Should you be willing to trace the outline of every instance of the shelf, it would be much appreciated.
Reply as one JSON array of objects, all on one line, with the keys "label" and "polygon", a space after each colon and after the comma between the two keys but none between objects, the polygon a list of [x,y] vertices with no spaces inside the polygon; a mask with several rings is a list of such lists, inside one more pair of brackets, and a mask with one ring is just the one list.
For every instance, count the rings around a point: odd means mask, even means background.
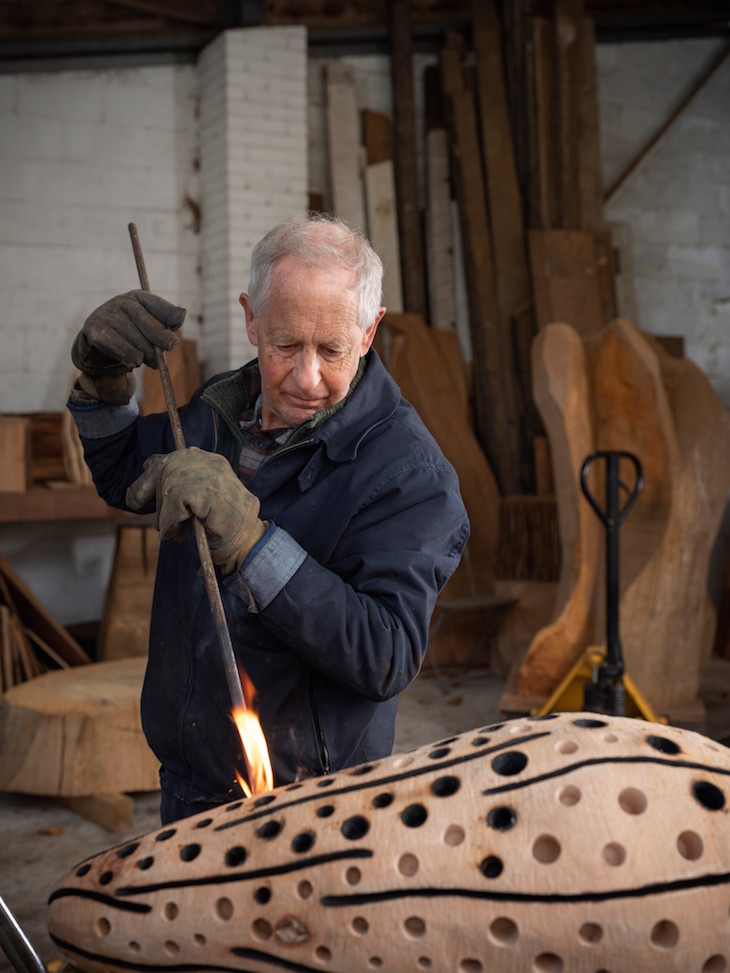
[{"label": "shelf", "polygon": [[0,524],[61,521],[74,520],[122,520],[134,519],[141,522],[144,518],[138,515],[110,507],[99,497],[93,486],[85,487],[65,486],[56,488],[45,488],[35,487],[23,492],[0,492]]}]

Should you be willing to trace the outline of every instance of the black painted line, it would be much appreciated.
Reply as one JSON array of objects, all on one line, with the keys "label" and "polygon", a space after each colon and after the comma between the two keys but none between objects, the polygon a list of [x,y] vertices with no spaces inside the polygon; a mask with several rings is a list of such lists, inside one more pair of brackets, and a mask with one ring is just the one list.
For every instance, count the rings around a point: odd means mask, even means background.
[{"label": "black painted line", "polygon": [[355,893],[343,896],[323,896],[319,902],[326,907],[360,906],[407,898],[443,898],[450,897],[476,899],[487,901],[553,905],[574,904],[640,898],[651,895],[661,895],[691,889],[711,887],[730,883],[730,872],[677,880],[673,882],[651,884],[634,888],[567,894],[535,894],[507,891],[481,891],[473,889],[431,887],[433,888],[393,889],[378,893]]},{"label": "black painted line", "polygon": [[517,746],[551,735],[548,731],[515,738],[491,747],[479,747],[474,752],[416,767],[412,769],[383,777],[345,786],[320,789],[317,793],[309,794],[280,805],[273,802],[264,809],[216,826],[213,831],[221,831],[273,814],[317,800],[333,796],[339,796],[364,790],[380,788],[403,780],[427,774],[476,760],[501,751],[513,749]]},{"label": "black painted line", "polygon": [[486,789],[481,792],[484,796],[490,796],[527,787],[568,774],[585,767],[607,764],[652,764],[681,769],[690,769],[710,773],[722,774],[726,776],[730,775],[730,769],[719,768],[687,760],[677,760],[648,756],[616,756],[590,758],[572,763],[537,776]]},{"label": "black painted line", "polygon": [[113,897],[93,890],[70,887],[64,887],[54,890],[47,901],[49,905],[59,899],[69,897],[90,899],[118,910],[143,914],[151,912],[153,908],[148,904],[129,902],[120,902]]},{"label": "black painted line", "polygon": [[[369,858],[375,856],[371,849],[360,848],[350,850],[320,855],[288,862],[279,865],[243,872],[221,875],[204,876],[198,878],[182,879],[137,886],[131,885],[121,887],[115,890],[115,895],[123,897],[140,895],[169,889],[198,887],[256,880],[313,868],[336,861]],[[68,894],[72,894],[73,890],[69,890]]]}]

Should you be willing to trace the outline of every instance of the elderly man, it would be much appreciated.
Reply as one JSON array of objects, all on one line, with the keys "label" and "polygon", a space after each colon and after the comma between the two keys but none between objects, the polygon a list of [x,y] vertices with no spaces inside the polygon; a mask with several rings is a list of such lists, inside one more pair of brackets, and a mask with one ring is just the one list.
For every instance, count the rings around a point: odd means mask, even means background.
[{"label": "elderly man", "polygon": [[155,364],[155,346],[171,348],[185,312],[154,295],[138,291],[112,299],[91,314],[74,343],[72,358],[82,373],[70,401],[97,489],[110,505],[126,508],[128,497],[157,496],[143,511],[155,509],[161,537],[142,710],[145,735],[161,763],[163,823],[239,797],[234,771],[242,766],[242,753],[189,518],[202,521],[219,576],[226,617],[237,658],[255,686],[258,713],[271,756],[276,786],[375,759],[391,753],[398,696],[421,670],[435,600],[458,563],[470,529],[454,471],[410,405],[402,397],[371,346],[385,308],[381,307],[382,264],[366,240],[336,219],[304,215],[283,222],[266,235],[253,250],[249,290],[241,296],[248,336],[259,357],[240,369],[208,380],[179,412],[188,449],[175,451],[167,415],[139,416],[133,394],[133,367]]}]

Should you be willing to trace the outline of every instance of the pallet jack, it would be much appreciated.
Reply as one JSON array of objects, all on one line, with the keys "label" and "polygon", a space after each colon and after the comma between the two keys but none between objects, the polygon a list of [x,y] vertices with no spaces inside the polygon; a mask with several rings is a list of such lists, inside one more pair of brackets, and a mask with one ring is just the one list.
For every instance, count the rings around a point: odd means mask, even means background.
[{"label": "pallet jack", "polygon": [[[634,716],[653,722],[667,724],[667,718],[657,715],[625,671],[619,632],[619,529],[638,498],[643,488],[643,471],[639,459],[632,453],[625,451],[598,451],[587,456],[582,465],[580,479],[582,492],[606,529],[605,569],[606,577],[606,646],[588,646],[544,705],[532,711],[532,715],[543,715],[557,711],[588,711],[618,716]],[[589,489],[587,480],[590,468],[597,459],[605,464],[605,508],[601,507]],[[635,480],[632,489],[619,478],[620,459],[628,460],[634,467]],[[619,489],[628,495],[620,507]]]}]

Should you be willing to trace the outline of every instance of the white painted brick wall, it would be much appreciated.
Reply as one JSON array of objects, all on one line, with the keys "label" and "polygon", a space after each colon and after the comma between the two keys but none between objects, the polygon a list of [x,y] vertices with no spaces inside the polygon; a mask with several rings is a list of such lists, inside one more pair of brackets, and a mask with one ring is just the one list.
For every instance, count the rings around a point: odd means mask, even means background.
[{"label": "white painted brick wall", "polygon": [[204,343],[208,374],[236,367],[256,354],[248,341],[238,295],[247,287],[251,252],[256,242],[281,219],[307,209],[308,199],[306,108],[307,34],[301,27],[232,30],[220,35],[203,51],[199,60],[201,118],[201,177]]},{"label": "white painted brick wall", "polygon": [[[630,224],[633,243],[631,255],[637,304],[637,325],[651,333],[684,336],[686,354],[706,374],[726,406],[730,408],[730,126],[730,61],[726,61],[657,145],[611,199],[606,210],[607,219]],[[714,61],[724,44],[720,39],[601,45],[597,49],[603,172],[609,188]]]},{"label": "white painted brick wall", "polygon": [[137,223],[152,288],[189,308],[186,336],[196,338],[200,303],[197,273],[198,241],[185,200],[198,195],[195,161],[198,152],[196,120],[197,74],[193,66],[184,66],[21,74],[0,76],[0,292],[0,325],[1,355],[0,412],[62,410],[72,372],[69,347],[88,312],[113,294],[139,286],[126,225]]}]

